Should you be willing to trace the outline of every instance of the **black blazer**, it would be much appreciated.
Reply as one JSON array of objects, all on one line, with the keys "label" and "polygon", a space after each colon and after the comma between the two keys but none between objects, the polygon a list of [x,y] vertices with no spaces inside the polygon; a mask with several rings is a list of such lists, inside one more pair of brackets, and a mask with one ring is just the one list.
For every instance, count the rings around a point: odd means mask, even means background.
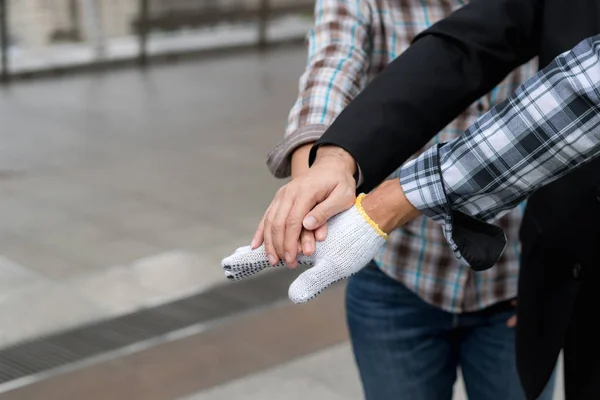
[{"label": "black blazer", "polygon": [[[437,133],[469,105],[494,87],[513,69],[537,55],[542,68],[562,52],[569,50],[582,40],[600,33],[600,0],[475,0],[419,35],[411,47],[387,67],[342,113],[312,149],[311,162],[319,145],[332,144],[342,147],[355,157],[363,175],[364,184],[360,191],[370,191],[422,147]],[[600,205],[600,161],[596,161],[554,182],[531,196],[521,230],[523,254],[519,296],[519,314],[528,313],[519,318],[517,341],[519,372],[528,397],[535,398],[549,377],[564,339],[578,286],[576,282],[582,271],[590,270],[600,263],[599,249]],[[547,251],[534,251],[537,247],[551,249],[555,267],[548,266]]]}]

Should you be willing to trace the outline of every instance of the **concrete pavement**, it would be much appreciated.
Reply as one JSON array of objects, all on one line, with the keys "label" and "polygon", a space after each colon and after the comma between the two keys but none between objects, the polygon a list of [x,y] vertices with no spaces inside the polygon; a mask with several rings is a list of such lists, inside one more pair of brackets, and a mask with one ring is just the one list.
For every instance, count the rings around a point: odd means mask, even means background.
[{"label": "concrete pavement", "polygon": [[254,227],[279,184],[265,168],[265,154],[282,135],[287,112],[294,99],[298,76],[304,65],[304,49],[294,48],[266,54],[248,54],[151,68],[144,72],[138,69],[69,78],[24,82],[0,88],[0,212],[0,346],[130,311],[198,291],[224,281],[219,265],[222,257],[249,240]]}]

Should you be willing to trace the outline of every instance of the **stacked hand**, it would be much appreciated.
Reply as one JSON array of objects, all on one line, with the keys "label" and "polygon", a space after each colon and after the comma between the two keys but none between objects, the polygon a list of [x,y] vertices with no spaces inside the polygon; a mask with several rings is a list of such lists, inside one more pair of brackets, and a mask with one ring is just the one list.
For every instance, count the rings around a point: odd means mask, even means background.
[{"label": "stacked hand", "polygon": [[388,232],[418,216],[419,212],[407,201],[398,178],[384,182],[367,196],[362,195],[355,199],[356,184],[353,175],[357,167],[352,157],[342,149],[324,146],[319,149],[316,161],[310,169],[280,189],[265,213],[254,236],[251,246],[241,248],[221,262],[228,279],[237,280],[253,275],[270,266],[281,266],[294,267],[298,264],[310,265],[309,269],[301,274],[289,288],[289,298],[296,303],[305,302],[315,297],[324,289],[333,283],[356,273],[370,261],[386,240]]},{"label": "stacked hand", "polygon": [[[324,147],[319,149],[320,156],[308,171],[279,189],[260,222],[251,244],[252,248],[256,248],[264,242],[266,252],[270,265],[275,265],[281,260],[285,261],[288,266],[295,267],[297,262],[298,244],[303,227],[309,231],[313,231],[324,225],[333,216],[350,208],[355,200],[356,185],[353,174],[357,167],[351,156],[342,149]],[[314,236],[310,243],[311,248],[314,244]]]},{"label": "stacked hand", "polygon": [[[316,242],[315,251],[310,255],[299,254],[296,258],[296,263],[311,266],[308,270],[302,273],[291,285],[288,293],[291,300],[296,303],[303,303],[315,297],[323,290],[335,282],[346,278],[362,269],[373,257],[388,237],[367,214],[362,206],[363,194],[357,198],[355,206],[335,216],[328,221],[328,232],[325,240]],[[250,246],[240,248],[233,254],[222,261],[222,266],[228,279],[238,280],[251,276],[270,266],[265,247],[262,245],[254,250]],[[286,266],[285,262],[279,261],[276,266]]]}]

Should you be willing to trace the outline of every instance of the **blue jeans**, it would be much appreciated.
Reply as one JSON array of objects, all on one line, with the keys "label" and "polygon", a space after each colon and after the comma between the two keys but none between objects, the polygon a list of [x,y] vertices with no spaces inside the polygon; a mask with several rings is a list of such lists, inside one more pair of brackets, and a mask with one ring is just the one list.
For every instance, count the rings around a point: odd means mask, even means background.
[{"label": "blue jeans", "polygon": [[[469,400],[521,400],[525,398],[517,375],[515,357],[515,332],[505,324],[515,311],[508,301],[478,312],[461,314],[453,314],[429,305],[400,283],[387,276],[372,263],[348,281],[346,300],[347,318],[353,350],[361,378],[366,400],[451,400],[453,393],[453,386],[457,378],[457,370],[460,366]],[[551,400],[554,387],[554,376],[539,399]]]}]

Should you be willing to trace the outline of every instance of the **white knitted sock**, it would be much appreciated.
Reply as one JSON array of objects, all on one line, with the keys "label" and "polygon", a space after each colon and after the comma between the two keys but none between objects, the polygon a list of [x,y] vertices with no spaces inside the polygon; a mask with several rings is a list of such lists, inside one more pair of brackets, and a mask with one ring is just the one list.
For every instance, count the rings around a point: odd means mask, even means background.
[{"label": "white knitted sock", "polygon": [[[316,249],[312,256],[298,255],[299,264],[314,266],[303,273],[291,284],[288,294],[291,300],[296,303],[303,303],[315,297],[323,290],[335,282],[348,277],[357,272],[369,263],[379,249],[385,242],[387,237],[367,215],[361,205],[364,194],[357,198],[355,206],[335,216],[328,221],[328,233],[325,241],[316,243]],[[222,266],[228,279],[239,280],[255,274],[270,265],[267,259],[265,250],[262,246],[254,250],[249,247],[239,248],[234,254],[222,260]],[[286,266],[282,261],[276,266]]]}]

